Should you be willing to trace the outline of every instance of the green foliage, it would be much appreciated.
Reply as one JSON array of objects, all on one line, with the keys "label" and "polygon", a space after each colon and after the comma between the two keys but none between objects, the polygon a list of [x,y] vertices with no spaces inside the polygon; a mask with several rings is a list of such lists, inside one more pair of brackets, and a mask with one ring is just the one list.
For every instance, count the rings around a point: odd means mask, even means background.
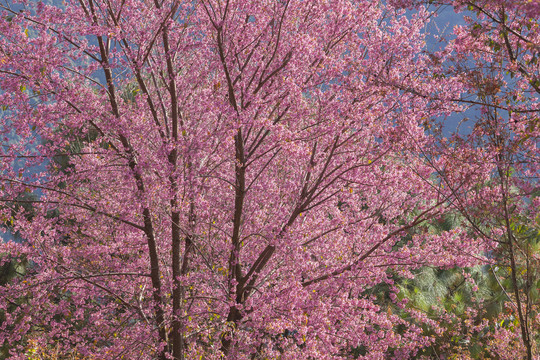
[{"label": "green foliage", "polygon": [[[512,286],[509,268],[501,258],[499,266],[485,265],[468,268],[457,268],[445,269],[429,267],[423,267],[414,271],[411,279],[400,277],[393,273],[389,273],[389,277],[394,281],[398,289],[397,300],[408,299],[406,307],[402,308],[394,303],[389,296],[393,288],[385,283],[378,285],[363,294],[376,296],[378,304],[410,323],[421,327],[425,335],[434,339],[432,346],[426,347],[418,353],[417,358],[445,358],[498,359],[497,354],[490,350],[499,330],[506,329],[518,335],[519,323],[512,310]],[[539,242],[539,231],[525,224],[513,225],[516,238],[527,243],[532,251],[538,253]],[[426,232],[439,233],[466,225],[459,216],[447,216],[424,226]],[[521,260],[518,268],[523,274],[528,273],[534,281],[534,286],[529,288],[529,298],[532,303],[538,304],[538,289],[540,282],[538,267],[526,269]],[[411,311],[420,311],[436,323],[439,330],[411,315]],[[410,235],[406,235],[394,248],[396,251],[410,241]],[[504,243],[500,251],[492,256],[503,256]],[[531,311],[530,318],[536,316],[537,312]],[[520,287],[525,285],[524,279],[520,279]]]},{"label": "green foliage", "polygon": [[[0,286],[4,286],[15,279],[24,276],[29,265],[28,260],[24,257],[17,259],[12,258],[8,259],[6,258],[7,254],[0,254]],[[20,299],[4,299],[1,301],[7,301],[6,309],[7,313],[11,313],[26,300],[23,295]],[[0,349],[0,359],[8,359],[10,347],[6,344],[1,344]],[[6,318],[6,311],[0,310],[0,327]]]}]

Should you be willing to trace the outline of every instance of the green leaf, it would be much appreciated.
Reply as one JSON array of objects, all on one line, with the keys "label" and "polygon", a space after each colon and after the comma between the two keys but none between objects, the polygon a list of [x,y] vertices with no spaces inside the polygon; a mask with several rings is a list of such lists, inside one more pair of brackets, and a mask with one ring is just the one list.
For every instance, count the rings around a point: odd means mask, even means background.
[{"label": "green leaf", "polygon": [[535,303],[538,298],[538,287],[536,286],[532,286],[529,293],[530,299]]},{"label": "green leaf", "polygon": [[479,359],[483,352],[483,349],[481,345],[479,344],[475,344],[471,346],[470,350],[471,356],[475,359]]}]

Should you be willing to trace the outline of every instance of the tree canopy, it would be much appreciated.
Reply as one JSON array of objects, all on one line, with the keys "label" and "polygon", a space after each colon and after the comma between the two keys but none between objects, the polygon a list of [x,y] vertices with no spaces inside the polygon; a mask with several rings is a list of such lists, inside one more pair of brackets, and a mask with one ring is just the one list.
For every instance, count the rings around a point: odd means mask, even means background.
[{"label": "tree canopy", "polygon": [[[23,242],[3,241],[0,262],[8,277],[0,282],[0,338],[7,356],[20,359],[45,356],[116,359],[375,359],[438,356],[440,351],[466,351],[441,345],[444,335],[458,342],[479,339],[467,356],[494,356],[510,360],[515,345],[527,360],[538,353],[538,262],[539,218],[538,177],[540,10],[539,3],[496,0],[441,2],[289,0],[66,0],[61,3],[36,1],[7,2],[0,6],[1,203],[0,216],[5,228],[18,233]],[[425,30],[440,8],[451,5],[463,20],[434,52],[427,47],[434,35]],[[471,132],[442,131],[446,119],[475,113]],[[483,315],[474,278],[485,278],[484,297],[499,307],[495,314]],[[417,275],[431,273],[434,291]],[[462,326],[464,337],[457,338],[452,323]],[[456,312],[463,296],[471,306]],[[471,286],[457,291],[461,281]]]}]

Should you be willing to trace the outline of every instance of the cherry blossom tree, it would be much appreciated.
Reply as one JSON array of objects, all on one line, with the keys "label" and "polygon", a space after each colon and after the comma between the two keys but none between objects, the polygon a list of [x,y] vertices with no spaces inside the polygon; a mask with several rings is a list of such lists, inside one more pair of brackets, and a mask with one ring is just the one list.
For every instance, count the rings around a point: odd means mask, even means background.
[{"label": "cherry blossom tree", "polygon": [[[2,6],[0,49],[0,104],[2,108],[2,218],[24,237],[24,243],[2,243],[2,261],[26,261],[26,273],[1,286],[1,340],[10,346],[14,358],[24,358],[33,350],[85,358],[318,358],[409,358],[432,341],[419,327],[384,309],[368,291],[379,283],[393,284],[392,274],[411,276],[410,270],[423,266],[466,266],[481,261],[482,245],[461,228],[434,233],[417,230],[424,223],[453,210],[464,190],[490,176],[489,166],[469,166],[451,178],[451,188],[433,176],[443,160],[427,153],[437,140],[426,130],[431,120],[460,108],[454,100],[464,87],[459,77],[444,77],[427,52],[424,28],[431,14],[421,7],[412,14],[375,1],[210,1],[69,0],[55,6],[35,1]],[[467,148],[452,148],[454,159],[470,154]],[[428,323],[434,321],[411,309],[411,316]],[[396,287],[391,286],[390,299],[399,304]],[[448,173],[461,165],[458,161],[448,161]],[[31,216],[19,205],[32,203]],[[33,193],[36,198],[20,198],[23,193]]]}]

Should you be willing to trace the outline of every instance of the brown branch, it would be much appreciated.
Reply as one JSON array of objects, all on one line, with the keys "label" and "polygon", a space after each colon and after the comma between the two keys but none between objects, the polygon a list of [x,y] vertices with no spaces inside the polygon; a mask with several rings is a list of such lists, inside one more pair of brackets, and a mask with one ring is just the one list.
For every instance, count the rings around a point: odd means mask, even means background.
[{"label": "brown branch", "polygon": [[390,233],[373,246],[354,262],[346,266],[336,270],[330,273],[323,275],[303,283],[302,286],[305,287],[315,284],[330,278],[333,278],[353,269],[357,265],[368,257],[380,247],[395,236],[405,231],[414,227],[427,220],[424,216],[434,209],[442,204],[442,202],[438,202],[437,204],[429,208],[418,215],[412,222],[407,225],[403,226],[396,230]]}]

